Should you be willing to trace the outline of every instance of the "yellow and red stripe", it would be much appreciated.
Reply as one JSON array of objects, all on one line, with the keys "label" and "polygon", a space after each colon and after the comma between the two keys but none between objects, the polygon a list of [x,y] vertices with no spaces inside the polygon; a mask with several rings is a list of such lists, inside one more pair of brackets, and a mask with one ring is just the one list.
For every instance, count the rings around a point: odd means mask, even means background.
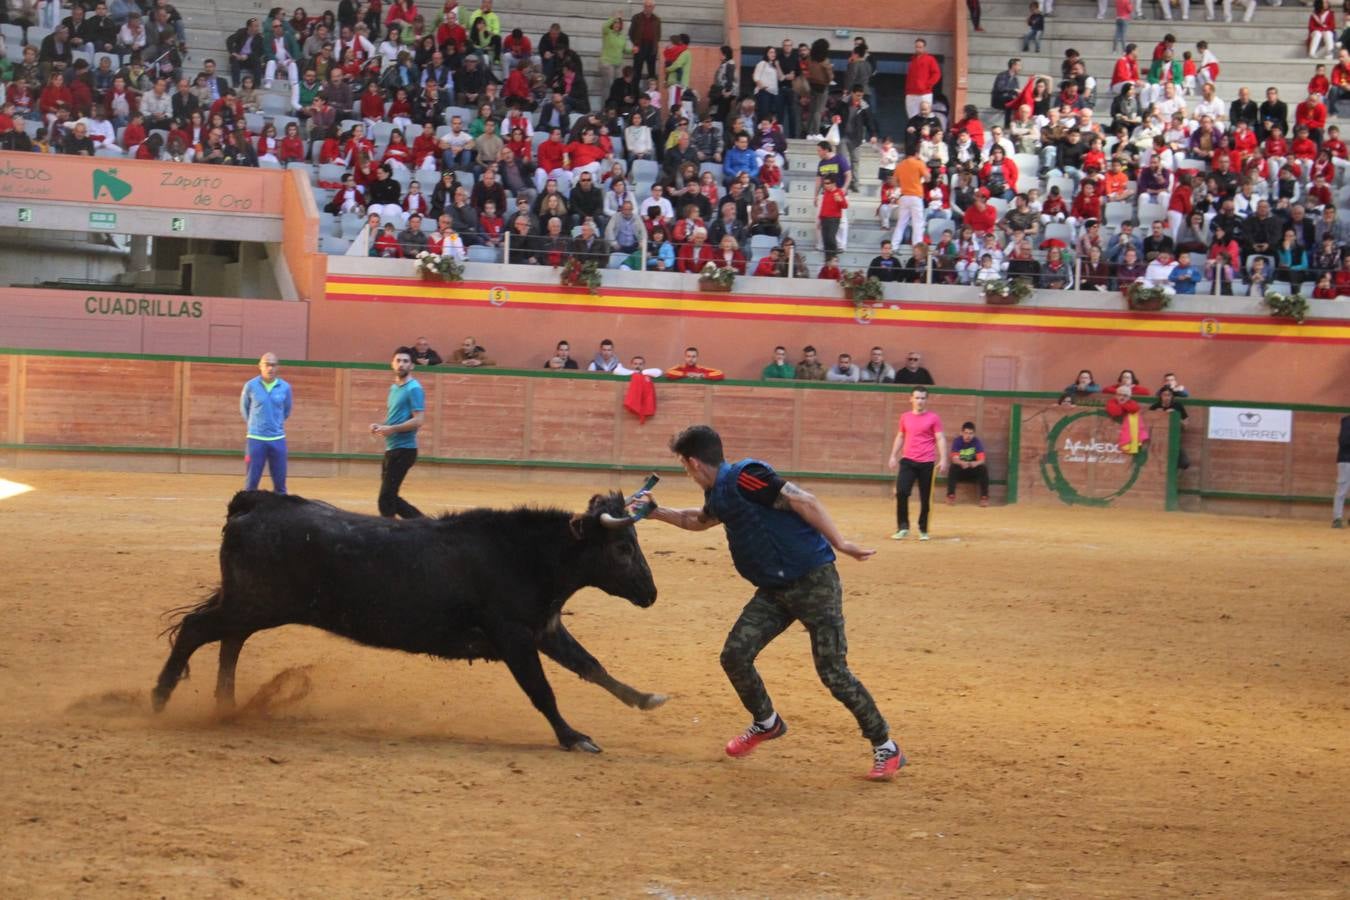
[{"label": "yellow and red stripe", "polygon": [[[838,296],[810,298],[731,294],[677,293],[637,289],[605,290],[593,294],[582,288],[517,283],[509,284],[469,281],[450,284],[414,279],[392,279],[330,274],[326,284],[326,298],[331,301],[516,308],[615,314],[790,321],[848,324],[857,318],[853,302]],[[1303,324],[1257,316],[1058,309],[905,302],[889,302],[871,309],[871,326],[1012,330],[1035,332],[1313,343],[1350,343],[1350,319],[1320,319]]]}]

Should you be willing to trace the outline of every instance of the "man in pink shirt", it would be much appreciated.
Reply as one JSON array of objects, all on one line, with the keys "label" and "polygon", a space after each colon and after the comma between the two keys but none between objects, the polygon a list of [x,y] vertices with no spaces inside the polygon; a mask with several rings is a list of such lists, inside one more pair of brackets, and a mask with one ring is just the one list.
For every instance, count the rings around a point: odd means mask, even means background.
[{"label": "man in pink shirt", "polygon": [[905,80],[905,96],[907,120],[918,115],[922,101],[932,102],[934,88],[941,82],[942,76],[940,68],[935,58],[926,52],[926,41],[921,38],[914,41],[914,55],[910,58]]},{"label": "man in pink shirt", "polygon": [[901,415],[888,466],[898,471],[897,488],[897,530],[892,536],[893,541],[904,539],[909,533],[908,499],[916,483],[920,493],[919,539],[926,542],[929,538],[927,530],[935,465],[941,475],[946,475],[948,468],[947,444],[939,415],[926,410],[928,390],[920,385],[911,392],[911,411]]}]

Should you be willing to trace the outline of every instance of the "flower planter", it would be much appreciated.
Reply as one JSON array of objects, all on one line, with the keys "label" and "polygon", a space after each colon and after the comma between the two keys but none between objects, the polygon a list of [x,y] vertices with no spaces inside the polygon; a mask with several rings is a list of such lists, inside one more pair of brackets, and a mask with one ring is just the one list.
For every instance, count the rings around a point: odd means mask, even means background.
[{"label": "flower planter", "polygon": [[985,292],[984,296],[986,304],[991,305],[1016,305],[1020,302],[1014,295],[995,291],[991,292]]},{"label": "flower planter", "polygon": [[730,292],[732,288],[731,284],[722,283],[710,277],[700,277],[698,280],[698,290],[706,292]]},{"label": "flower planter", "polygon": [[1166,297],[1144,297],[1139,299],[1131,300],[1127,299],[1130,308],[1137,311],[1161,311],[1166,305]]}]

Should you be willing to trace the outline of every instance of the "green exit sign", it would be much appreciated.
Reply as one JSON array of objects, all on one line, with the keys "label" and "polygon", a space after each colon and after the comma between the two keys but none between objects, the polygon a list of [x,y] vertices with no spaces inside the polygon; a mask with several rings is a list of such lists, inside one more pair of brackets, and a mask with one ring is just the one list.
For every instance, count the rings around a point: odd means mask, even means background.
[{"label": "green exit sign", "polygon": [[171,232],[184,232],[186,229],[186,217],[171,217]]},{"label": "green exit sign", "polygon": [[94,229],[105,230],[110,230],[116,228],[117,224],[117,214],[114,212],[89,212],[89,227]]},{"label": "green exit sign", "polygon": [[17,221],[22,224],[31,223],[33,218],[32,209],[30,208],[20,207],[17,211]]}]

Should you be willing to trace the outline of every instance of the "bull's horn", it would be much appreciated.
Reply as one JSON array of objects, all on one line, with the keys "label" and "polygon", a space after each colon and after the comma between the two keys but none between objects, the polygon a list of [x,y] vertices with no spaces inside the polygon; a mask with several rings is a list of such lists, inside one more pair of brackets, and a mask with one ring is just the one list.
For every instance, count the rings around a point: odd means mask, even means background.
[{"label": "bull's horn", "polygon": [[616,529],[623,528],[633,524],[636,518],[632,516],[622,517],[616,517],[608,513],[601,513],[599,517],[602,524],[605,528]]}]

